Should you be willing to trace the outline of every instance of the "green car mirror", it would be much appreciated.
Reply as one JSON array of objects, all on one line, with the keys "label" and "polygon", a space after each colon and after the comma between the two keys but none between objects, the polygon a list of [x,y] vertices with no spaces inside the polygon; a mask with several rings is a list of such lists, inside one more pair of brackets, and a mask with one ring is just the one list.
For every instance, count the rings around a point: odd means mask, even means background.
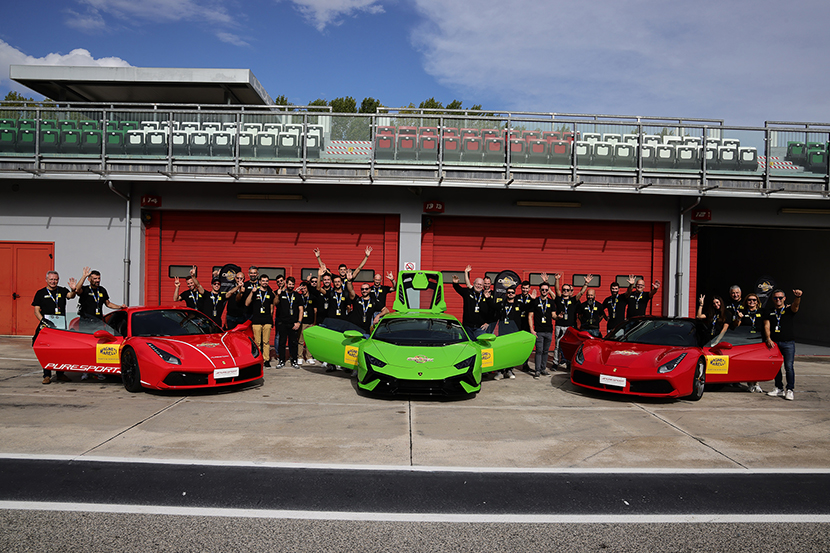
[{"label": "green car mirror", "polygon": [[481,335],[477,338],[477,341],[484,342],[488,342],[488,343],[495,340],[496,338],[495,334],[490,333],[486,333]]},{"label": "green car mirror", "polygon": [[348,330],[344,332],[344,336],[347,338],[358,339],[360,339],[364,338],[364,334],[359,331],[355,330]]}]

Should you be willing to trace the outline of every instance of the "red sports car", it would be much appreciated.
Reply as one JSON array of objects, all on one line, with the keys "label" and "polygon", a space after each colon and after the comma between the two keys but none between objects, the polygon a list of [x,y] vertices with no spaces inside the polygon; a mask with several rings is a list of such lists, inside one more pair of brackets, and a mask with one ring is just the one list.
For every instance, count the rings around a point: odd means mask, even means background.
[{"label": "red sports car", "polygon": [[120,375],[126,389],[133,393],[145,388],[160,389],[190,389],[218,387],[254,381],[263,377],[263,361],[261,353],[249,335],[250,322],[243,324],[230,331],[223,331],[206,316],[198,311],[186,308],[131,307],[108,314],[104,319],[78,318],[71,322],[67,331],[48,327],[41,329],[34,344],[34,351],[43,368],[58,371]]},{"label": "red sports car", "polygon": [[560,343],[564,354],[570,361],[571,381],[578,386],[617,393],[656,397],[684,397],[691,400],[700,400],[706,383],[726,383],[772,381],[784,361],[777,346],[769,350],[758,333],[750,333],[748,326],[727,330],[720,340],[712,339],[702,322],[694,319],[644,317],[630,320],[609,333],[603,338],[595,338],[586,332],[568,329]]}]

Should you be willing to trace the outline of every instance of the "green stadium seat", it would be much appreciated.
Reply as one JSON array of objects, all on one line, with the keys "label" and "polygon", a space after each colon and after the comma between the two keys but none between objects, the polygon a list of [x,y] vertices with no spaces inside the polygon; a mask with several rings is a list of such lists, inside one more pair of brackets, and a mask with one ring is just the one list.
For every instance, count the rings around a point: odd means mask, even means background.
[{"label": "green stadium seat", "polygon": [[59,131],[72,130],[78,130],[78,123],[73,120],[59,120],[57,123],[57,127]]},{"label": "green stadium seat", "polygon": [[88,120],[79,122],[79,127],[78,125],[79,130],[84,131],[100,131],[100,126],[99,122],[95,121]]},{"label": "green stadium seat", "polygon": [[635,167],[637,163],[636,153],[637,151],[637,146],[633,144],[623,142],[614,143],[614,166],[619,167]]},{"label": "green stadium seat", "polygon": [[57,121],[55,120],[41,120],[40,125],[40,129],[43,130],[58,130]]},{"label": "green stadium seat", "polygon": [[804,165],[806,161],[807,153],[806,143],[801,142],[788,142],[787,152],[785,158],[787,160],[799,165]]},{"label": "green stadium seat", "polygon": [[815,149],[821,150],[825,149],[825,144],[821,142],[807,142],[806,144],[806,148],[808,151],[811,150],[817,150]]},{"label": "green stadium seat", "polygon": [[80,137],[81,138],[80,145],[80,153],[84,155],[101,155],[103,136],[101,130],[82,130]]},{"label": "green stadium seat", "polygon": [[120,131],[120,124],[116,121],[106,121],[106,132]]},{"label": "green stadium seat", "polygon": [[135,121],[121,121],[119,124],[119,130],[126,132],[139,129],[139,123]]},{"label": "green stadium seat", "polygon": [[0,128],[11,129],[15,129],[15,131],[18,127],[18,123],[16,119],[0,119]]},{"label": "green stadium seat", "polygon": [[374,149],[375,159],[384,160],[393,160],[395,156],[395,138],[394,134],[379,134],[375,136],[375,145]]},{"label": "green stadium seat", "polygon": [[35,151],[36,135],[36,131],[32,129],[18,129],[17,134],[17,140],[15,146],[15,152],[34,155]]},{"label": "green stadium seat", "polygon": [[144,155],[145,151],[145,133],[140,130],[130,130],[125,132],[124,152],[128,155]]},{"label": "green stadium seat", "polygon": [[256,134],[256,143],[255,154],[257,158],[276,158],[278,151],[278,134],[266,131]]},{"label": "green stadium seat", "polygon": [[37,121],[32,119],[21,119],[18,125],[18,129],[26,129],[35,130],[37,125]]},{"label": "green stadium seat", "polygon": [[827,156],[828,152],[822,148],[816,148],[807,150],[806,163],[806,169],[814,173],[818,173],[827,174],[828,169]]},{"label": "green stadium seat", "polygon": [[76,129],[60,130],[59,132],[60,140],[60,152],[64,154],[80,154],[81,136],[80,131]]},{"label": "green stadium seat", "polygon": [[107,131],[104,133],[105,151],[107,155],[122,155],[124,151],[125,136],[123,131],[114,130],[116,131]]},{"label": "green stadium seat", "polygon": [[14,153],[17,139],[17,130],[10,128],[0,128],[0,153]]},{"label": "green stadium seat", "polygon": [[58,153],[60,149],[60,135],[58,129],[41,129],[40,134],[40,154],[47,154]]}]

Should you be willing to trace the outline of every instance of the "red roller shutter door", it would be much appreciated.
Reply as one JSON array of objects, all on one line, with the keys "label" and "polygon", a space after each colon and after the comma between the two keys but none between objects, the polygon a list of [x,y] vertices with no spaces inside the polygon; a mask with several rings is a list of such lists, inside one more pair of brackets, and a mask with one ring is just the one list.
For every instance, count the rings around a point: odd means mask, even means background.
[{"label": "red roller shutter door", "polygon": [[[640,274],[649,282],[663,279],[665,228],[663,223],[559,220],[535,219],[440,217],[433,217],[431,226],[425,230],[422,239],[422,266],[426,269],[457,272],[463,283],[463,269],[468,264],[472,265],[474,277],[511,268],[523,278],[528,278],[531,273],[548,272],[551,276],[555,272],[563,273],[565,282],[571,283],[574,274],[592,274],[601,276],[601,284],[597,291],[597,299],[602,300],[609,295],[609,287],[618,275]],[[461,298],[448,287],[447,300],[449,312],[461,316]],[[663,314],[662,286],[650,308],[652,314]]]},{"label": "red roller shutter door", "polygon": [[168,275],[169,265],[196,265],[202,285],[208,285],[212,267],[234,262],[245,270],[251,265],[285,267],[287,276],[292,275],[299,280],[303,268],[318,267],[313,248],[319,247],[330,271],[336,272],[339,264],[344,263],[353,269],[361,262],[366,246],[373,246],[371,257],[364,269],[379,272],[397,271],[398,255],[399,217],[395,215],[190,212],[163,211],[151,213],[152,220],[145,223],[145,305],[167,305],[171,303],[173,284]]}]

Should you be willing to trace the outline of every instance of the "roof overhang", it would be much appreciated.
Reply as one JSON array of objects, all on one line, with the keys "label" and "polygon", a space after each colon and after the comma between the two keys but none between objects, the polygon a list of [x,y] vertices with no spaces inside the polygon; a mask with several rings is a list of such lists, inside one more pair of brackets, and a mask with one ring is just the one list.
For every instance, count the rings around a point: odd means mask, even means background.
[{"label": "roof overhang", "polygon": [[54,101],[62,102],[141,103],[172,104],[218,104],[273,105],[273,101],[251,71],[246,69],[156,68],[24,65],[10,65],[11,79]]}]

